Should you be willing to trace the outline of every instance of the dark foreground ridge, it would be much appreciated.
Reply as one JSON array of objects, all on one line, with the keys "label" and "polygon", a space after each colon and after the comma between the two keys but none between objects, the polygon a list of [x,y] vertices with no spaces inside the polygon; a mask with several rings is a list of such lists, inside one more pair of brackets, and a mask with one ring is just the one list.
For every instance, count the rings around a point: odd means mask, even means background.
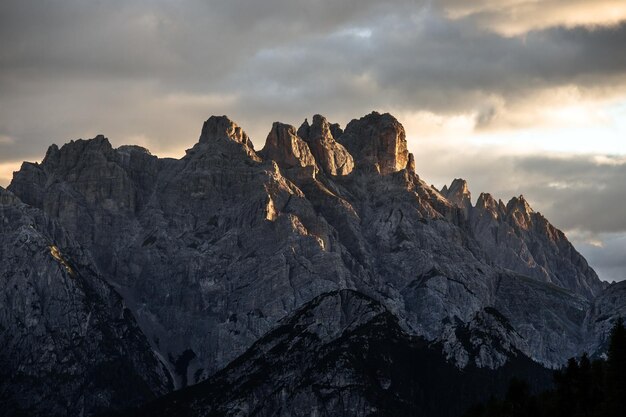
[{"label": "dark foreground ridge", "polygon": [[[397,318],[376,301],[351,290],[342,290],[317,297],[283,321],[281,325],[262,338],[240,357],[208,381],[166,396],[137,410],[128,412],[125,416],[169,416],[174,415],[197,416],[232,416],[236,415],[275,416],[343,415],[348,416],[458,416],[470,406],[503,394],[511,377],[516,376],[532,383],[536,391],[548,388],[551,372],[521,355],[495,371],[470,365],[461,372],[442,355],[440,346],[432,346],[422,338],[408,335],[399,325]],[[327,321],[319,322],[318,317],[328,317]]]},{"label": "dark foreground ridge", "polygon": [[[198,141],[181,159],[159,158],[137,145],[114,148],[104,136],[51,146],[41,163],[23,163],[7,190],[0,189],[0,277],[3,290],[0,301],[0,401],[4,415],[89,415],[139,406],[176,389],[197,384],[211,399],[218,380],[227,382],[231,394],[252,407],[269,407],[256,401],[277,401],[297,413],[287,398],[320,407],[320,415],[336,415],[335,410],[364,410],[371,405],[381,413],[395,394],[410,408],[431,407],[425,396],[438,395],[438,372],[457,374],[459,383],[450,395],[463,395],[463,383],[491,386],[522,366],[533,379],[538,365],[555,368],[586,351],[596,358],[606,351],[609,330],[626,309],[625,286],[604,284],[562,233],[519,196],[505,203],[483,193],[473,205],[468,185],[461,178],[439,191],[416,175],[415,159],[408,149],[403,126],[391,115],[374,112],[341,128],[318,114],[298,127],[274,122],[263,149],[257,152],[246,132],[225,116],[213,116],[205,122]],[[343,299],[348,294],[377,313],[374,321],[359,318],[359,329],[332,322],[351,315],[342,309],[312,307],[312,300]],[[355,379],[365,391],[347,390],[346,398],[324,385],[336,374]],[[389,357],[404,365],[388,377],[391,389],[378,388],[375,372]],[[279,347],[278,333],[294,339],[278,354],[255,350],[264,343]],[[289,326],[300,326],[303,310],[311,320],[301,338]],[[196,399],[210,409],[233,406],[228,398],[211,403]],[[253,370],[271,358],[266,381]],[[414,392],[400,390],[407,380],[422,388]],[[434,366],[424,373],[411,373],[428,364]],[[333,334],[328,326],[345,329]],[[394,341],[385,347],[384,337]]]}]

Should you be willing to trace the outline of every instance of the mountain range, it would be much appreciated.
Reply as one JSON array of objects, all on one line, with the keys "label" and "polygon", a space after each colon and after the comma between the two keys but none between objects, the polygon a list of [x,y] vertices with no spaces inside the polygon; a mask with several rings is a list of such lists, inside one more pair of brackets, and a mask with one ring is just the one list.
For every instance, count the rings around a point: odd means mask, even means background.
[{"label": "mountain range", "polygon": [[559,230],[518,195],[506,203],[482,192],[473,205],[468,183],[459,178],[440,190],[420,178],[402,126],[391,114],[372,113],[349,123],[344,130],[318,114],[298,127],[275,122],[262,149],[257,151],[244,130],[225,116],[211,116],[203,125],[199,140],[181,159],[159,158],[140,146],[113,147],[104,136],[50,147],[41,163],[24,163],[6,190],[0,187],[0,362],[1,415],[96,415],[100,414],[309,416],[356,415],[459,415],[475,401],[502,393],[510,376],[523,375],[538,389],[549,386],[551,369],[584,352],[602,357],[610,328],[626,311],[626,285],[604,283]]}]

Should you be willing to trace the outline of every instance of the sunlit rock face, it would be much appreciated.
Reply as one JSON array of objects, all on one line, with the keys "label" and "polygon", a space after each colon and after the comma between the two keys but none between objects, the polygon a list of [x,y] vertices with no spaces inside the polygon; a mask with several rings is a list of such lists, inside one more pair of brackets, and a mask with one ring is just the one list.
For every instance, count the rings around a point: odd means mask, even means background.
[{"label": "sunlit rock face", "polygon": [[471,194],[467,182],[462,179],[454,179],[449,188],[446,186],[441,190],[441,194],[452,204],[462,209],[465,219],[469,218],[469,212],[472,206],[471,199]]},{"label": "sunlit rock face", "polygon": [[409,161],[405,132],[403,127],[394,117],[387,113],[382,115],[374,112],[362,118],[350,121],[339,141],[350,153],[353,157],[357,167],[369,168],[373,167],[377,171],[383,175],[392,173],[406,168]]},{"label": "sunlit rock face", "polygon": [[199,139],[199,143],[207,143],[220,140],[231,140],[253,149],[253,145],[249,138],[242,128],[237,125],[226,116],[211,116],[204,124],[202,128],[201,134]]},{"label": "sunlit rock face", "polygon": [[298,168],[310,168],[313,173],[317,173],[317,162],[306,142],[296,135],[296,130],[293,126],[277,122],[274,123],[266,141],[264,148],[260,152],[263,157],[267,159],[274,160],[280,167],[285,169]]},{"label": "sunlit rock face", "polygon": [[[391,115],[374,113],[349,123],[344,132],[318,115],[298,129],[278,122],[273,125],[262,150],[257,153],[245,132],[226,116],[212,117],[205,122],[198,142],[180,160],[157,158],[141,147],[127,146],[114,149],[104,137],[70,142],[60,148],[52,145],[41,164],[24,163],[8,188],[16,195],[0,196],[0,201],[17,199],[42,212],[69,233],[102,279],[114,287],[134,316],[151,349],[162,360],[176,388],[200,382],[226,366],[284,319],[314,298],[333,291],[352,290],[375,301],[396,318],[404,333],[436,343],[444,357],[457,367],[499,368],[520,355],[550,366],[557,366],[569,357],[580,354],[591,331],[584,319],[592,298],[603,290],[603,284],[562,234],[518,197],[506,205],[483,193],[473,207],[467,184],[460,179],[441,193],[418,178],[402,125]],[[45,255],[68,275],[67,267],[47,249]],[[334,313],[332,309],[317,318],[323,323]],[[56,243],[60,254],[65,254],[64,246]]]},{"label": "sunlit rock face", "polygon": [[203,125],[198,143],[191,149],[187,151],[187,155],[199,153],[207,153],[209,152],[220,153],[225,157],[230,154],[236,154],[245,153],[251,160],[260,161],[255,151],[252,143],[245,131],[226,116],[211,116]]},{"label": "sunlit rock face", "polygon": [[[308,144],[315,158],[325,173],[329,175],[346,175],[353,171],[354,165],[353,158],[343,146],[337,142],[332,132],[331,125],[323,116],[315,115],[310,126],[306,120],[298,130],[298,136],[304,139]],[[339,134],[342,132],[335,132]]]}]

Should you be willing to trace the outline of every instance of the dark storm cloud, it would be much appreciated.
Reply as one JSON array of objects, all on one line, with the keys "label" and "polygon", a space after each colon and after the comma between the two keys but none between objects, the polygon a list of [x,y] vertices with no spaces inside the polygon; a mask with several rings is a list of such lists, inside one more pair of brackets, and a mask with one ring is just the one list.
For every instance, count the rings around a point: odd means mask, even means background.
[{"label": "dark storm cloud", "polygon": [[[507,38],[477,29],[462,21],[451,22],[434,15],[427,14],[415,19],[407,19],[403,16],[388,17],[388,24],[395,28],[394,32],[386,31],[384,26],[374,27],[369,47],[353,57],[352,65],[363,69],[384,99],[395,105],[439,112],[459,112],[476,109],[488,95],[502,96],[506,101],[515,101],[533,94],[542,89],[570,84],[574,84],[581,88],[594,88],[623,83],[626,66],[626,55],[619,52],[626,41],[626,24],[618,27],[592,30],[582,28],[570,29],[559,28],[529,33],[523,38]],[[333,52],[337,55],[353,48],[336,46]]]},{"label": "dark storm cloud", "polygon": [[[252,99],[251,106],[262,103],[266,97],[274,99],[274,103],[286,109],[309,107],[323,108],[332,113],[346,113],[344,109],[367,110],[367,106],[434,111],[440,113],[479,111],[489,96],[495,95],[514,102],[547,88],[573,84],[582,89],[625,84],[626,56],[619,52],[626,39],[626,25],[592,30],[583,28],[568,29],[558,28],[529,33],[525,37],[508,38],[473,27],[467,21],[449,21],[427,9],[407,8],[404,13],[390,14],[362,20],[353,29],[260,51],[247,61],[247,72],[235,74],[230,80],[229,87],[246,86]],[[253,88],[260,83],[264,88]]]},{"label": "dark storm cloud", "polygon": [[18,70],[26,71],[25,75],[117,78],[121,77],[158,78],[165,82],[175,83],[172,88],[183,86],[204,89],[218,77],[239,69],[237,65],[260,49],[293,42],[316,33],[326,33],[373,9],[376,1],[351,2],[317,1],[189,1],[183,2],[157,1],[105,2],[71,0],[30,2],[7,0],[0,5],[2,24],[0,28],[2,72],[6,74]]},{"label": "dark storm cloud", "polygon": [[[62,1],[31,2],[8,0],[0,3],[0,133],[21,142],[23,146],[0,145],[0,160],[7,161],[41,153],[41,144],[99,133],[89,129],[110,129],[122,139],[145,135],[157,148],[171,145],[173,128],[167,128],[158,123],[130,129],[119,127],[131,117],[138,121],[154,120],[146,112],[159,112],[157,102],[170,95],[213,96],[214,105],[203,108],[204,114],[234,112],[260,145],[271,121],[279,117],[293,123],[314,112],[322,112],[342,122],[375,108],[382,110],[427,110],[439,113],[476,112],[479,127],[487,129],[499,110],[487,103],[495,95],[507,106],[549,87],[574,84],[582,90],[624,85],[626,25],[594,28],[552,28],[531,32],[519,37],[506,37],[476,25],[471,18],[449,20],[436,2],[400,1],[382,4],[374,1],[298,1],[274,0],[261,2],[246,0],[201,2],[141,1],[130,2]],[[187,118],[174,115],[183,109],[170,103],[160,110],[184,133],[178,140],[191,140]],[[229,96],[232,101],[220,105],[219,96]]]},{"label": "dark storm cloud", "polygon": [[[368,15],[377,13],[377,2],[291,1],[256,2],[252,1],[175,2],[165,1],[125,2],[55,1],[27,2],[10,0],[0,3],[0,120],[0,134],[13,139],[14,145],[0,144],[0,162],[37,157],[50,142],[88,136],[103,132],[123,142],[144,135],[156,148],[175,147],[172,142],[193,140],[200,122],[212,113],[241,115],[239,120],[252,122],[252,130],[263,122],[263,132],[269,125],[266,114],[252,106],[275,108],[274,116],[291,107],[295,99],[281,96],[282,88],[272,89],[263,79],[263,67],[253,68],[255,57],[287,44],[294,44],[316,36],[321,38]],[[184,113],[191,109],[179,97],[186,97],[188,103],[195,103],[193,122]],[[241,100],[242,107],[232,105],[233,96]],[[252,72],[260,73],[255,83],[254,76],[241,83]],[[284,59],[279,53],[275,60]],[[284,66],[295,64],[285,61]]]},{"label": "dark storm cloud", "polygon": [[[317,112],[342,123],[375,109],[406,114],[423,111],[440,115],[473,115],[477,129],[523,128],[539,121],[547,90],[573,85],[582,100],[626,94],[626,24],[610,17],[625,10],[623,2],[606,0],[548,0],[540,3],[528,0],[430,1],[319,0],[107,1],[31,1],[3,0],[0,4],[0,182],[4,183],[22,159],[41,160],[49,144],[104,133],[117,145],[136,142],[160,154],[179,155],[196,141],[202,121],[212,114],[228,114],[242,125],[260,148],[274,119],[295,124]],[[473,191],[487,190],[503,198],[522,193],[561,228],[597,235],[626,229],[626,219],[620,204],[626,200],[625,163],[601,163],[587,156],[556,159],[536,156],[516,157],[471,150],[467,148],[437,155],[419,155],[418,171],[433,181],[443,177],[467,176]]]}]

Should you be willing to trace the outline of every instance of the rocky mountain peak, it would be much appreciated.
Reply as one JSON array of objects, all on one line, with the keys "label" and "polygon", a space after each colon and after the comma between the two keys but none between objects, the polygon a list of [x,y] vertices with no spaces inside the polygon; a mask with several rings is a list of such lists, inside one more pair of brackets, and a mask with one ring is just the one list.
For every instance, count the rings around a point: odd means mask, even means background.
[{"label": "rocky mountain peak", "polygon": [[337,139],[342,136],[344,132],[339,123],[331,123],[330,126],[330,130],[334,138]]},{"label": "rocky mountain peak", "polygon": [[298,129],[297,134],[298,136],[308,142],[309,142],[311,136],[331,137],[336,140],[343,134],[343,131],[338,123],[329,123],[324,116],[317,114],[313,116],[312,124],[309,124],[307,117]]},{"label": "rocky mountain peak", "polygon": [[408,159],[406,167],[407,171],[408,171],[411,173],[415,173],[416,166],[415,165],[415,159],[413,153],[409,153],[408,155]]},{"label": "rocky mountain peak", "polygon": [[284,123],[275,122],[266,140],[265,146],[259,153],[265,158],[274,160],[280,167],[286,169],[311,167],[313,174],[317,173],[317,163],[306,142],[297,135],[295,127]]},{"label": "rocky mountain peak", "polygon": [[207,143],[216,140],[231,140],[245,145],[252,149],[253,149],[253,145],[246,132],[234,122],[224,115],[225,116],[211,116],[203,125],[199,141],[201,143]]},{"label": "rocky mountain peak", "polygon": [[481,193],[478,198],[475,206],[477,209],[488,210],[496,212],[498,211],[499,205],[490,193]]},{"label": "rocky mountain peak", "polygon": [[318,114],[313,116],[313,122],[310,126],[306,119],[298,130],[298,135],[308,143],[309,147],[317,162],[324,172],[330,175],[347,175],[354,169],[354,162],[352,157],[345,147],[336,141],[331,129],[331,125],[326,118]]},{"label": "rocky mountain peak", "polygon": [[71,141],[60,148],[54,144],[49,147],[45,157],[42,162],[43,169],[54,170],[58,168],[65,170],[71,169],[80,164],[91,163],[111,159],[114,152],[112,145],[104,135],[100,134],[92,139],[80,139]]},{"label": "rocky mountain peak", "polygon": [[[438,193],[413,173],[415,159],[408,153],[404,129],[392,115],[373,113],[350,123],[344,134],[320,115],[304,123],[297,132],[293,126],[275,122],[258,156],[244,131],[223,115],[205,121],[199,143],[182,159],[161,159],[136,146],[113,149],[103,136],[49,148],[44,164],[24,163],[7,190],[0,189],[0,230],[1,254],[9,254],[0,265],[0,284],[9,291],[4,303],[0,295],[0,325],[14,349],[0,349],[0,366],[21,377],[6,365],[23,364],[28,375],[49,375],[48,370],[67,369],[67,362],[37,362],[45,353],[62,359],[77,352],[63,386],[64,398],[79,398],[92,363],[119,376],[134,385],[133,375],[147,375],[148,393],[161,394],[173,380],[178,387],[213,378],[215,371],[257,380],[246,365],[256,353],[266,382],[268,362],[273,372],[300,368],[304,362],[328,384],[318,353],[333,345],[341,355],[352,352],[335,341],[350,342],[352,347],[368,347],[366,336],[376,335],[385,350],[398,334],[407,343],[436,343],[458,366],[495,368],[525,355],[552,367],[579,353],[588,303],[603,288],[597,276],[561,233],[533,212],[521,195],[505,205],[484,192],[472,208],[466,181],[458,179]],[[17,386],[27,407],[40,397],[42,409],[48,410],[56,397],[50,383],[15,385],[16,378],[0,378],[0,388]],[[94,409],[77,403],[68,405],[59,416]],[[464,221],[452,202],[467,205],[469,216]],[[286,348],[278,352],[257,348],[271,342]],[[65,335],[62,348],[48,349],[61,333]],[[286,392],[269,385],[267,391],[283,398]],[[341,179],[357,165],[364,172]],[[293,368],[285,368],[284,354],[291,355]],[[129,321],[119,322],[121,310],[127,308]],[[103,306],[94,325],[93,305]],[[25,349],[34,362],[18,361]],[[93,290],[81,287],[83,278],[91,280]],[[225,384],[216,383],[217,394],[223,398]],[[123,393],[114,379],[109,390]],[[34,295],[43,302],[43,308],[33,306]],[[606,313],[590,316],[590,326]],[[134,357],[137,373],[125,360]],[[77,347],[75,332],[85,333]],[[120,360],[118,367],[110,367],[111,359]],[[285,340],[306,340],[306,346]],[[31,267],[25,280],[23,266]],[[298,386],[289,379],[284,387]],[[316,182],[310,178],[323,170]],[[22,324],[38,325],[34,331]],[[126,338],[132,326],[135,336]],[[75,276],[66,272],[69,264]]]},{"label": "rocky mountain peak", "polygon": [[525,229],[531,228],[532,222],[532,218],[531,216],[534,212],[522,194],[518,197],[514,197],[507,203],[506,208],[507,215],[519,226]]},{"label": "rocky mountain peak", "polygon": [[42,162],[43,164],[52,163],[58,163],[59,155],[60,155],[60,151],[59,147],[55,144],[51,144],[53,145],[50,145]]},{"label": "rocky mountain peak", "polygon": [[373,112],[361,118],[352,120],[347,126],[339,141],[348,150],[355,160],[355,165],[360,168],[372,168],[384,175],[406,169],[409,162],[409,156],[404,128],[393,116],[387,113],[383,114]]},{"label": "rocky mountain peak", "polygon": [[302,123],[297,132],[298,136],[307,142],[330,141],[334,141],[334,138],[330,129],[330,125],[326,118],[318,114],[313,115],[312,124],[309,124],[307,119]]},{"label": "rocky mountain peak", "polygon": [[[291,327],[307,330],[317,335],[320,340],[329,341],[341,335],[347,331],[355,329],[387,311],[384,306],[367,296],[354,290],[343,289],[323,294],[315,298],[303,308],[297,311],[291,319]],[[325,318],[321,324],[319,317]]]},{"label": "rocky mountain peak", "polygon": [[[83,139],[73,140],[61,147],[60,150],[61,154],[66,153],[89,152],[101,152],[105,153],[114,150],[108,138],[101,134],[97,134],[93,139]],[[50,148],[57,148],[55,144]]]},{"label": "rocky mountain peak", "polygon": [[330,123],[328,122],[326,118],[318,114],[313,116],[312,123],[310,130],[310,135],[312,140],[320,140],[318,139],[327,140],[334,140],[330,127]]},{"label": "rocky mountain peak", "polygon": [[520,197],[514,197],[510,199],[506,206],[508,212],[517,210],[524,213],[528,214],[533,213],[533,210],[523,195],[518,196]]},{"label": "rocky mountain peak", "polygon": [[135,145],[122,145],[116,149],[118,153],[123,154],[131,154],[135,153],[144,154],[150,156],[152,155],[150,151],[148,149],[141,146]]},{"label": "rocky mountain peak", "polygon": [[19,204],[20,200],[12,193],[4,188],[0,186],[0,205],[10,205]]},{"label": "rocky mountain peak", "polygon": [[465,215],[467,218],[468,211],[471,207],[471,194],[466,180],[459,178],[455,178],[449,187],[444,186],[441,193],[451,203],[464,210]]},{"label": "rocky mountain peak", "polygon": [[298,136],[308,142],[309,140],[309,135],[310,125],[308,121],[308,118],[305,118],[304,122],[301,124],[297,131],[297,136]]}]

